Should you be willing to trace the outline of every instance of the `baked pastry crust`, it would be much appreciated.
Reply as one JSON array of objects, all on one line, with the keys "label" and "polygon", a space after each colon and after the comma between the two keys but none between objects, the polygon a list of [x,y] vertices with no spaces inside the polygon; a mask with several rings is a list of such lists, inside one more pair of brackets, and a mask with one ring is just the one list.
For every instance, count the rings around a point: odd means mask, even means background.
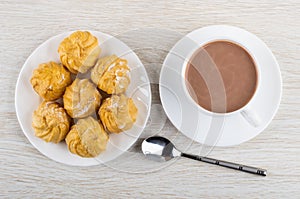
[{"label": "baked pastry crust", "polygon": [[91,78],[94,83],[98,86],[98,88],[104,91],[109,94],[117,94],[124,93],[130,83],[130,79],[129,74],[130,70],[127,64],[127,60],[123,59],[120,58],[115,55],[111,55],[111,56],[104,57],[98,60],[94,68],[92,69],[91,74]]},{"label": "baked pastry crust", "polygon": [[70,85],[72,81],[70,72],[67,70],[61,65],[51,61],[52,62],[44,63],[40,64],[37,69],[34,70],[33,73],[32,77],[30,81],[36,93],[44,99],[49,101],[51,100],[55,100],[61,97],[65,91],[65,88],[69,85]]},{"label": "baked pastry crust", "polygon": [[98,39],[89,32],[87,31],[76,31],[69,36],[64,39],[60,44],[58,50],[62,64],[68,68],[72,73],[77,74],[78,72],[83,73],[87,72],[91,67],[95,65],[101,51],[101,50],[98,44]]},{"label": "baked pastry crust", "polygon": [[84,119],[79,119],[76,124],[72,126],[70,131],[65,140],[68,146],[69,151],[74,154],[76,154],[82,157],[95,157],[97,156],[106,149],[106,146],[109,138],[108,135],[101,124],[92,117],[88,117]]},{"label": "baked pastry crust", "polygon": [[136,120],[137,115],[138,111],[132,99],[125,96],[125,95],[121,94],[120,96],[116,95],[112,95],[111,97],[104,100],[99,110],[99,115],[105,129],[112,133],[119,133],[123,131],[125,131],[131,128]]},{"label": "baked pastry crust", "polygon": [[94,113],[96,114],[98,109],[100,105],[101,99],[102,98],[95,85],[92,83],[87,79],[75,79],[72,84],[68,87],[67,87],[64,95],[63,96],[64,107],[69,115],[73,118],[83,118],[93,114]]},{"label": "baked pastry crust", "polygon": [[66,136],[69,131],[70,123],[70,119],[66,112],[65,111],[58,103],[54,102],[49,102],[45,101],[40,104],[40,105],[37,110],[34,111],[32,119],[32,126],[35,132],[35,135],[40,138],[47,142],[52,142],[57,143],[63,140]]}]

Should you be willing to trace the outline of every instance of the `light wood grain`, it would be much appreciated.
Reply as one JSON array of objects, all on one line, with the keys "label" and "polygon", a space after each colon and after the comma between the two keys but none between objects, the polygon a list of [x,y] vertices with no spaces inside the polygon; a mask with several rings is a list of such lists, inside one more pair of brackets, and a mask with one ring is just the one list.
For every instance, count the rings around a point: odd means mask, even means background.
[{"label": "light wood grain", "polygon": [[[216,198],[297,198],[300,194],[300,137],[299,133],[300,117],[300,55],[300,5],[299,0],[288,0],[283,2],[258,0],[252,1],[202,1],[140,1],[136,0],[126,1],[101,1],[97,0],[83,1],[64,1],[58,0],[43,2],[31,0],[18,1],[14,0],[8,1],[0,0],[0,20],[1,24],[0,37],[0,88],[1,92],[0,99],[0,197],[67,198],[82,197],[97,198]],[[51,36],[70,30],[84,29],[95,30],[115,35],[134,48],[146,67],[152,82],[157,83],[160,67],[168,51],[181,36],[197,28],[214,24],[227,24],[242,27],[260,37],[271,49],[275,55],[281,68],[283,80],[283,93],[281,106],[275,118],[266,130],[254,139],[238,146],[225,148],[216,148],[210,153],[211,157],[267,168],[270,174],[264,178],[184,159],[177,160],[170,165],[161,165],[166,168],[151,172],[151,161],[145,160],[143,156],[132,152],[107,166],[73,167],[54,162],[41,154],[31,145],[21,131],[15,114],[14,103],[14,91],[19,71],[26,59],[36,47]],[[176,143],[181,149],[191,142],[177,131],[168,120],[161,133],[169,137],[177,136]],[[144,28],[166,29],[171,32],[170,36],[156,34],[147,36]],[[194,143],[187,151],[199,153],[200,145]],[[157,86],[153,86],[154,104],[159,103]],[[135,36],[137,30],[143,30],[143,34]],[[155,48],[142,48],[151,45],[152,40]],[[121,165],[126,172],[120,171]],[[154,163],[153,168],[159,168]]]}]

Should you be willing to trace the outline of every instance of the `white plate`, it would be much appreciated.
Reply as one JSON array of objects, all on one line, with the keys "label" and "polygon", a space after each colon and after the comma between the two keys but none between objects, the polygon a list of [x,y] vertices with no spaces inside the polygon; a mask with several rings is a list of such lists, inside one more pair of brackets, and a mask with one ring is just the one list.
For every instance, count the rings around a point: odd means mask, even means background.
[{"label": "white plate", "polygon": [[64,33],[53,37],[41,44],[28,58],[22,68],[17,82],[15,94],[15,106],[18,119],[21,127],[28,140],[44,155],[58,162],[70,165],[83,166],[97,165],[115,159],[130,147],[136,140],[142,132],[145,126],[150,113],[151,99],[151,93],[149,80],[145,68],[135,53],[125,44],[114,37],[100,32],[90,31],[93,35],[97,37],[102,51],[99,57],[115,54],[128,60],[128,64],[131,69],[131,82],[126,92],[126,95],[132,97],[138,109],[138,113],[137,120],[133,128],[125,132],[118,134],[111,134],[106,151],[102,153],[96,158],[82,158],[69,152],[66,143],[62,142],[58,144],[48,143],[45,142],[34,135],[34,131],[31,125],[32,121],[32,113],[38,106],[42,100],[35,92],[30,84],[30,80],[33,71],[40,63],[52,61],[60,62],[57,50],[60,43],[63,39],[73,32]]},{"label": "white plate", "polygon": [[[279,66],[273,54],[263,41],[256,36],[242,29],[230,26],[220,25],[210,26],[198,29],[188,34],[174,45],[165,60],[161,71],[160,80],[160,95],[163,106],[168,117],[175,127],[185,135],[194,140],[203,144],[218,146],[228,146],[240,144],[253,138],[263,131],[271,121],[278,109],[280,102],[282,90],[282,81]],[[261,120],[260,126],[256,128],[252,126],[242,117],[240,113],[232,114],[222,118],[213,116],[205,113],[199,109],[195,109],[194,105],[185,94],[182,82],[182,66],[192,49],[199,45],[215,38],[234,38],[237,42],[246,46],[250,53],[254,55],[257,63],[261,66],[261,73],[260,86],[256,93],[255,97],[251,101],[251,106],[259,116]],[[211,137],[210,133],[214,134]]]}]

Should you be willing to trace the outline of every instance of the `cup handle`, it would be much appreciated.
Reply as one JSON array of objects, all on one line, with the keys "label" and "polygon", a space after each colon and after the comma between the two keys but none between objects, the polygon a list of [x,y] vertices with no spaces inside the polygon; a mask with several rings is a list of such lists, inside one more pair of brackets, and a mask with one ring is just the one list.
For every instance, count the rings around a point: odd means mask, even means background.
[{"label": "cup handle", "polygon": [[254,127],[259,127],[261,123],[261,119],[254,111],[249,109],[248,107],[247,109],[245,109],[240,112],[244,119],[250,124]]}]

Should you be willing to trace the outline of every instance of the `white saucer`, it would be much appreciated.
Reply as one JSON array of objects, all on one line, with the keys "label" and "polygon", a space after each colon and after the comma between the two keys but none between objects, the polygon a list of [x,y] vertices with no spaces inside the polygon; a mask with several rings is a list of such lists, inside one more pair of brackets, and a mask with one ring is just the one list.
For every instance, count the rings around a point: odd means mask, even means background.
[{"label": "white saucer", "polygon": [[137,119],[133,127],[128,131],[117,134],[111,134],[106,150],[97,157],[95,158],[82,158],[69,152],[65,142],[60,142],[59,144],[47,143],[34,135],[34,131],[31,125],[32,121],[32,113],[38,106],[42,100],[31,87],[30,80],[33,71],[41,63],[52,61],[60,62],[57,50],[60,42],[72,32],[68,32],[52,37],[39,46],[28,58],[22,68],[17,82],[15,94],[15,106],[18,119],[21,127],[24,133],[33,146],[46,156],[58,162],[70,165],[85,166],[97,165],[115,159],[129,148],[135,142],[142,132],[150,115],[151,95],[150,83],[145,68],[137,56],[126,44],[112,36],[96,31],[90,31],[93,35],[97,37],[102,50],[100,57],[116,54],[118,56],[127,59],[130,68],[131,82],[126,92],[126,95],[132,97],[138,109],[138,114]]},{"label": "white saucer", "polygon": [[[253,138],[259,134],[269,125],[276,113],[280,104],[282,89],[282,83],[280,69],[275,57],[265,43],[256,36],[242,29],[236,27],[220,25],[210,26],[198,29],[188,34],[174,45],[164,61],[160,76],[160,95],[162,104],[168,117],[175,127],[185,135],[193,140],[203,144],[217,146],[228,146],[240,144]],[[200,44],[219,37],[226,38],[230,38],[234,37],[237,42],[246,46],[250,53],[254,55],[256,59],[256,64],[261,65],[261,73],[260,86],[256,93],[255,97],[251,101],[251,106],[260,117],[261,122],[258,127],[254,127],[247,122],[240,113],[232,114],[225,117],[219,117],[210,115],[198,109],[195,109],[194,105],[185,94],[182,82],[182,67],[192,49],[194,49]],[[208,134],[213,133],[213,135]]]}]

